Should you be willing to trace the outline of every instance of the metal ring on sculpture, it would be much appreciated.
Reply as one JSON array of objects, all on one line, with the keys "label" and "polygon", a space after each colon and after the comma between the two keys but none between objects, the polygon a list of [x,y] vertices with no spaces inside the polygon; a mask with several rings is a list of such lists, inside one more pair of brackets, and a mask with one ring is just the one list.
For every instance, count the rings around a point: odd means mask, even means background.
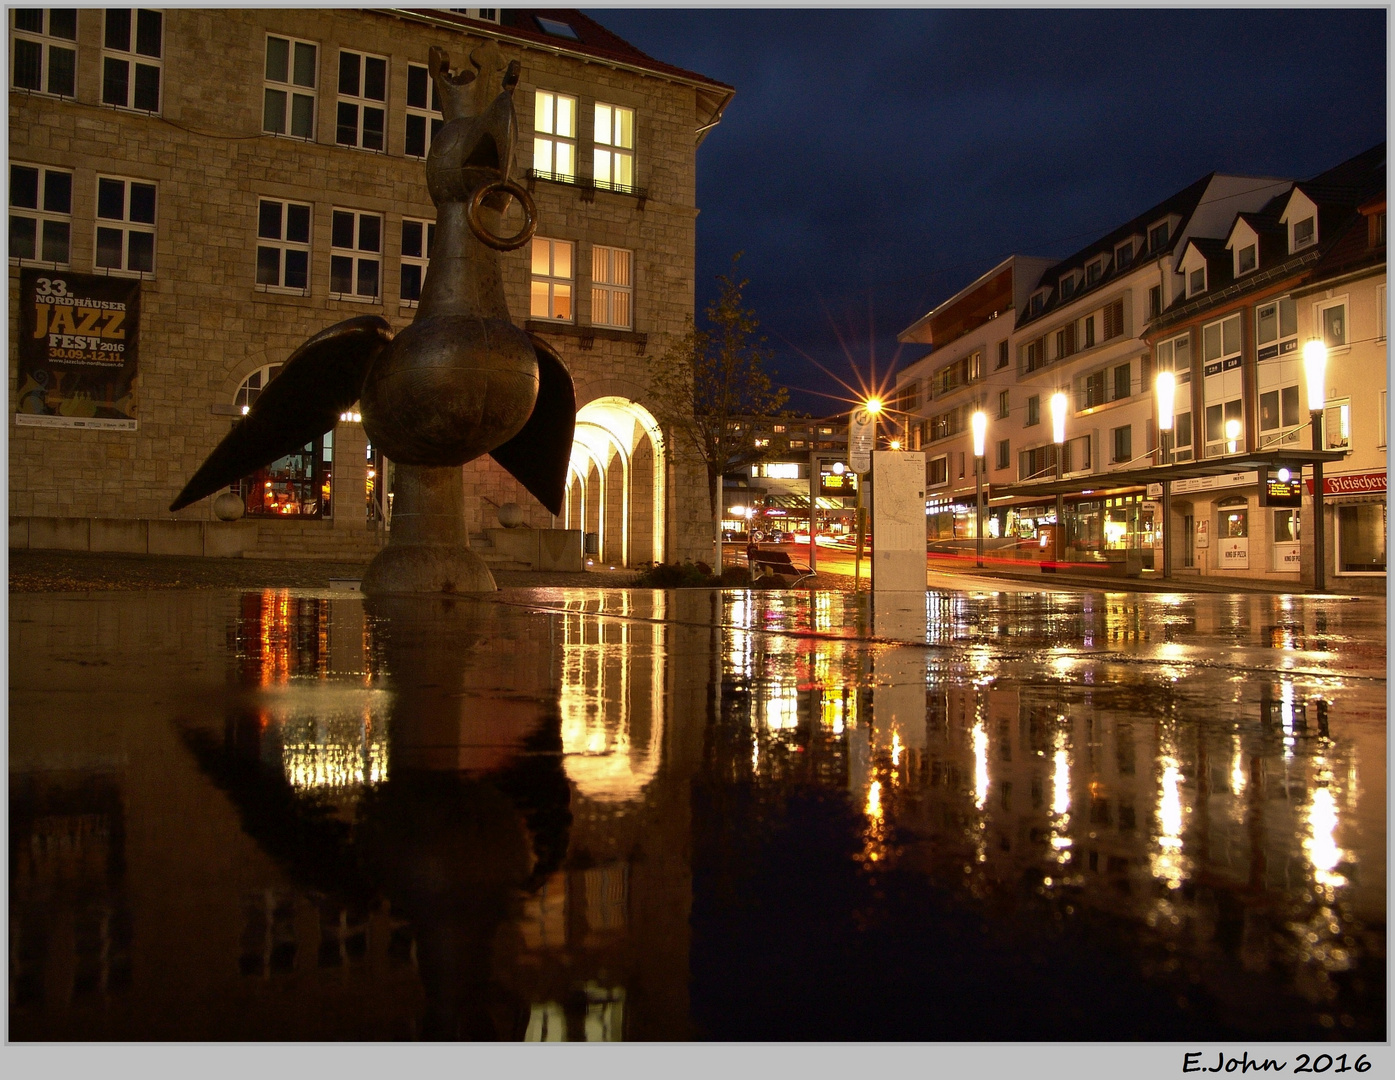
[{"label": "metal ring on sculpture", "polygon": [[[512,181],[507,179],[489,182],[476,189],[467,209],[467,223],[474,236],[482,243],[496,250],[503,251],[514,250],[524,245],[533,237],[537,223],[536,206],[527,191]],[[497,191],[502,191],[518,200],[524,212],[525,220],[523,228],[512,237],[499,237],[486,228],[479,218],[479,212],[485,198]]]}]

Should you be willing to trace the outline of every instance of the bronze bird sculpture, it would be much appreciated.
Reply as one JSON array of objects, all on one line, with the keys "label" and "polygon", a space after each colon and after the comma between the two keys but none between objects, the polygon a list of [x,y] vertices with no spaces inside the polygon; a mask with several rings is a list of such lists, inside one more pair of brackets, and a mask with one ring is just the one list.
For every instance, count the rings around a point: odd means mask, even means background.
[{"label": "bronze bird sculpture", "polygon": [[[512,98],[520,66],[513,60],[503,72],[497,44],[489,43],[471,53],[471,70],[452,73],[447,52],[433,47],[428,60],[446,122],[431,144],[426,163],[427,188],[437,209],[436,238],[414,321],[398,334],[379,316],[353,317],[316,334],[299,347],[169,507],[173,512],[217,491],[331,430],[341,413],[357,402],[368,439],[397,466],[394,516],[389,542],[369,566],[362,585],[364,592],[462,592],[494,589],[493,579],[478,556],[469,551],[459,466],[488,452],[553,514],[561,513],[576,413],[574,386],[566,366],[551,346],[511,323],[497,254],[529,242],[537,223],[532,199],[509,177],[518,128]],[[510,198],[521,203],[525,225],[511,237],[499,234]]]}]

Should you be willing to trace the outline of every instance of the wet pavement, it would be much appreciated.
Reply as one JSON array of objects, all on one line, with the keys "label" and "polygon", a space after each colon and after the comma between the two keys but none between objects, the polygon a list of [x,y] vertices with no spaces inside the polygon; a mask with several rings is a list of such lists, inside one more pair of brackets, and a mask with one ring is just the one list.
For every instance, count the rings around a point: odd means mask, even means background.
[{"label": "wet pavement", "polygon": [[327,588],[10,593],[10,1039],[347,1040],[420,1038],[579,1040],[1385,1040],[1386,658],[1384,602],[1365,598],[961,591],[894,597],[818,592],[507,589],[487,598],[381,601]]}]

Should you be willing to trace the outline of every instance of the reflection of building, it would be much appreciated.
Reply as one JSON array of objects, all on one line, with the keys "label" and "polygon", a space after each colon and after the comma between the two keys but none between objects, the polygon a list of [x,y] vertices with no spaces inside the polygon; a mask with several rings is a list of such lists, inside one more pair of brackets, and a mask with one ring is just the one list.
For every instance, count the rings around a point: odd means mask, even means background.
[{"label": "reflection of building", "polygon": [[[410,323],[432,251],[434,210],[424,183],[423,160],[442,120],[429,91],[428,48],[445,47],[457,69],[489,41],[522,67],[515,99],[520,130],[513,175],[530,188],[540,216],[533,245],[501,257],[505,289],[514,319],[548,340],[573,370],[580,408],[566,512],[556,523],[490,459],[463,472],[471,531],[493,526],[501,503],[519,502],[533,527],[565,526],[596,534],[605,560],[638,562],[704,551],[706,499],[692,464],[666,459],[647,403],[647,356],[660,356],[693,311],[696,149],[732,98],[732,88],[646,56],[578,12],[477,9],[455,11],[99,10],[28,10],[11,13],[11,378],[21,419],[11,438],[11,545],[101,550],[362,558],[383,542],[367,500],[369,448],[352,411],[325,437],[241,483],[249,518],[234,525],[215,520],[209,499],[171,516],[165,507],[276,369],[309,335],[346,318],[377,313],[399,330]],[[66,398],[50,377],[16,383],[20,270],[35,269],[57,296],[80,281],[138,280],[140,315],[114,333],[136,353],[126,429],[93,423],[94,399],[86,390]],[[65,336],[96,334],[102,322],[60,305]]]},{"label": "reflection of building", "polygon": [[[1337,501],[1328,525],[1330,569],[1346,589],[1358,591],[1384,579],[1385,406],[1384,144],[1304,182],[1211,174],[1058,263],[1012,256],[903,331],[902,341],[927,343],[934,350],[899,373],[896,398],[914,405],[904,433],[910,447],[926,451],[929,539],[951,549],[974,543],[974,474],[968,419],[976,409],[988,414],[986,546],[1007,557],[1037,558],[1054,537],[1057,493],[1064,496],[1064,556],[1071,560],[1116,564],[1120,571],[1161,570],[1164,524],[1172,534],[1173,574],[1254,575],[1295,582],[1312,546],[1299,509],[1261,506],[1258,469],[1299,471],[1313,461],[1306,403],[1301,400],[1301,343],[1315,337],[1329,341],[1326,487]],[[1171,463],[1162,462],[1153,379],[1161,371],[1174,372],[1177,385]],[[1064,443],[1055,444],[1050,403],[1057,392],[1067,399]],[[1163,479],[1171,481],[1172,522],[1162,522]],[[1351,389],[1358,383],[1375,388],[1364,398]]]}]

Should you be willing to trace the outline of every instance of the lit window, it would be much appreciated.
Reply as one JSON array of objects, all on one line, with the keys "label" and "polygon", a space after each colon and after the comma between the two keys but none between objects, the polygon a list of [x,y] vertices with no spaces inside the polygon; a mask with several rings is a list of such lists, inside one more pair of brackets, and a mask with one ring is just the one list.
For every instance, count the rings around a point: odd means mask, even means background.
[{"label": "lit window", "polygon": [[285,289],[308,293],[308,271],[310,248],[311,207],[307,204],[262,198],[259,202],[256,285],[269,289]]},{"label": "lit window", "polygon": [[162,38],[162,14],[142,9],[106,9],[104,23],[104,43],[101,99],[104,104],[157,113],[160,109]]},{"label": "lit window", "polygon": [[74,96],[76,56],[76,9],[12,9],[12,84],[14,88],[68,97]]},{"label": "lit window", "polygon": [[624,191],[633,190],[634,110],[598,102],[595,107],[594,145],[594,179],[597,186]]},{"label": "lit window", "polygon": [[1348,450],[1351,445],[1351,412],[1349,400],[1329,401],[1325,405],[1323,424],[1323,439],[1327,450]]},{"label": "lit window", "polygon": [[593,324],[629,329],[633,326],[632,307],[633,288],[632,281],[632,253],[627,250],[596,245],[592,249],[592,305],[591,320]]},{"label": "lit window", "polygon": [[573,261],[574,246],[571,241],[536,238],[532,240],[530,316],[534,318],[570,321],[573,317],[572,303]]},{"label": "lit window", "polygon": [[382,242],[382,219],[378,214],[348,210],[335,209],[332,216],[330,278],[330,293],[337,298],[365,301],[376,300],[380,294],[380,273]]},{"label": "lit window", "polygon": [[266,46],[263,131],[310,140],[315,137],[315,90],[317,83],[317,45],[309,42],[268,35]]},{"label": "lit window", "polygon": [[151,183],[108,177],[98,177],[98,186],[95,266],[100,269],[143,275],[153,273],[156,212],[156,186]]},{"label": "lit window", "polygon": [[414,219],[403,219],[401,237],[400,298],[404,303],[415,305],[419,300],[434,242],[435,223]]},{"label": "lit window", "polygon": [[385,132],[387,60],[383,57],[341,50],[339,60],[336,142],[340,145],[381,152],[385,147]]},{"label": "lit window", "polygon": [[437,90],[427,68],[421,65],[408,64],[405,125],[405,153],[409,156],[423,158],[427,155],[431,143],[439,133],[444,124]]},{"label": "lit window", "polygon": [[571,180],[575,178],[576,99],[541,90],[536,92],[534,119],[534,171],[545,178]]},{"label": "lit window", "polygon": [[70,261],[71,229],[72,173],[66,170],[17,164],[11,164],[10,184],[9,255],[11,259],[65,265]]}]

